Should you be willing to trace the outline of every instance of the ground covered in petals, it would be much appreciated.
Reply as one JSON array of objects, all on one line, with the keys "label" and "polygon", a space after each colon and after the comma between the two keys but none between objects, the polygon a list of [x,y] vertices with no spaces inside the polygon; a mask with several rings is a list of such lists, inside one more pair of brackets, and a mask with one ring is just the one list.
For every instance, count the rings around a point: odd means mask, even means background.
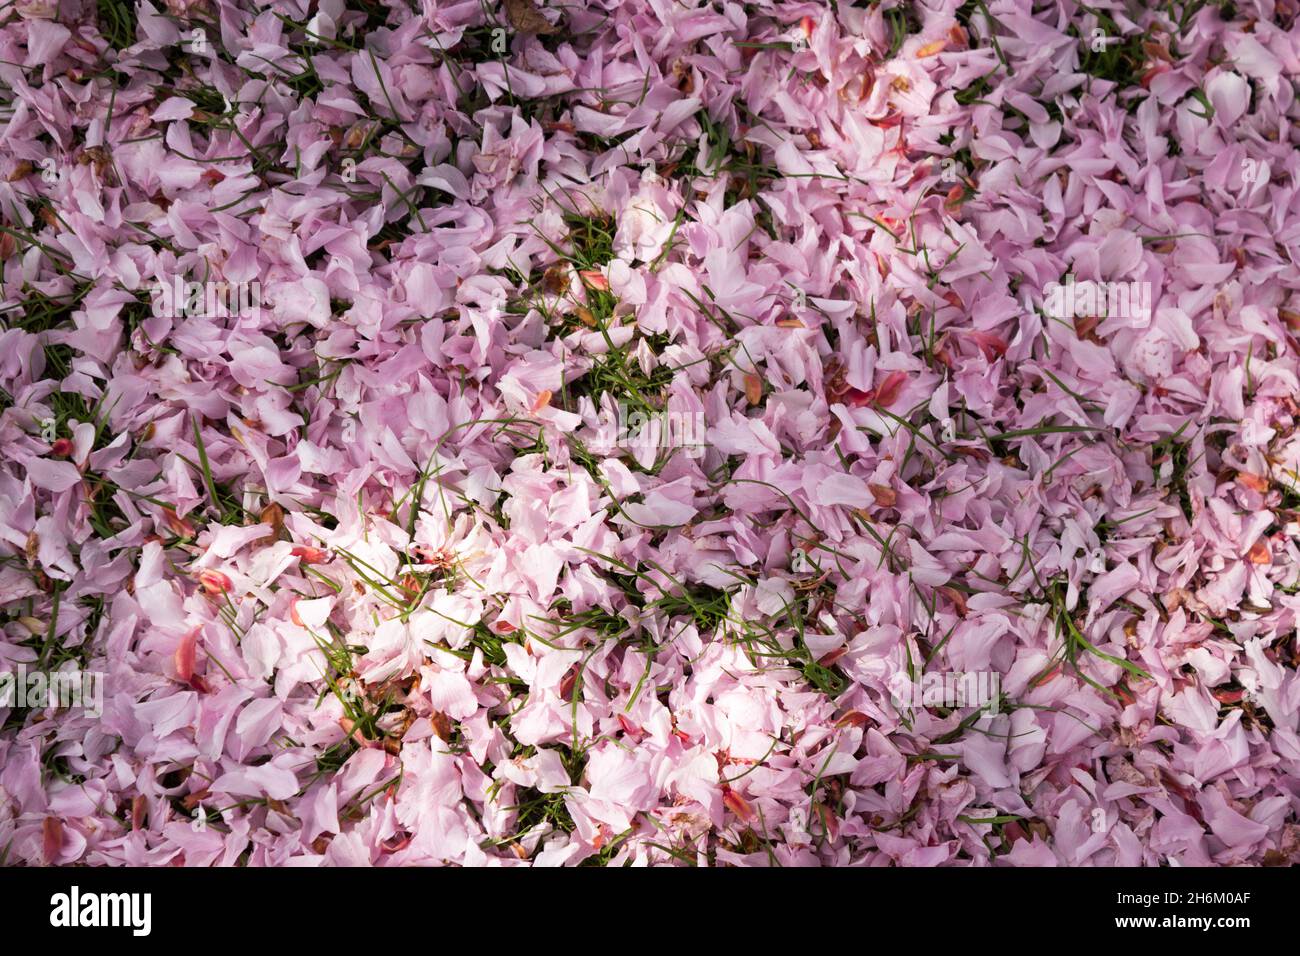
[{"label": "ground covered in petals", "polygon": [[1295,0],[786,2],[554,0],[9,0],[0,13],[0,859],[12,865],[1275,865],[1300,862],[1300,594],[1300,359],[1300,31]]}]

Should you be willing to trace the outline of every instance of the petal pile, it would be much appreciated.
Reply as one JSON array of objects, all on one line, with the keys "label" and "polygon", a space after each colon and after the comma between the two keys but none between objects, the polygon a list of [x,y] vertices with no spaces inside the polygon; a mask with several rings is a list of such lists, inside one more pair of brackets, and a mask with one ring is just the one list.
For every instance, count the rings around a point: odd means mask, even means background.
[{"label": "petal pile", "polygon": [[1148,4],[934,0],[885,3],[397,0],[17,0],[0,11],[0,609],[0,855],[11,865],[1281,865],[1300,862],[1300,547],[1300,25],[1296,0]]}]

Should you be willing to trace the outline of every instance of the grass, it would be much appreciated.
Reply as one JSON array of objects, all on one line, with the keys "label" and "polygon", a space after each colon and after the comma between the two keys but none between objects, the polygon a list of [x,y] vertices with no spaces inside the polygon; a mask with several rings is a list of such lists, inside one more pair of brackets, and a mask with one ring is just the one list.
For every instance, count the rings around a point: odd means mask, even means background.
[{"label": "grass", "polygon": [[99,30],[112,48],[120,50],[135,44],[137,21],[134,0],[97,0],[97,16]]},{"label": "grass", "polygon": [[[725,177],[727,181],[723,196],[724,206],[728,208],[744,200],[756,200],[765,189],[782,178],[780,170],[771,163],[759,159],[760,150],[753,142],[733,139],[732,127],[736,124],[713,118],[707,109],[703,108],[694,116],[702,131],[703,146],[699,138],[688,141],[681,154],[660,169],[662,176],[682,179],[687,196],[698,178],[710,180]],[[779,236],[770,211],[762,202],[753,202],[754,231],[761,231],[774,241]],[[766,125],[766,121],[755,114],[746,114],[752,125]],[[737,110],[743,109],[743,104],[737,104]],[[661,261],[668,248],[655,264]],[[674,241],[670,237],[667,247]]]},{"label": "grass", "polygon": [[576,827],[565,803],[563,792],[547,794],[533,788],[522,788],[517,791],[515,804],[507,809],[517,812],[516,831],[512,835],[485,842],[487,846],[510,844],[522,838],[537,828],[544,828],[552,832],[571,833]]},{"label": "grass", "polygon": [[908,36],[915,34],[921,29],[921,22],[911,2],[903,2],[883,12],[890,29],[890,47],[884,59],[891,59],[899,53]]},{"label": "grass", "polygon": [[1096,23],[1092,28],[1082,28],[1072,23],[1067,32],[1080,38],[1080,52],[1079,71],[1099,79],[1115,83],[1120,90],[1140,87],[1146,56],[1143,46],[1145,35],[1141,33],[1123,34],[1121,27],[1108,12],[1081,4],[1079,8],[1092,16]]},{"label": "grass", "polygon": [[991,14],[984,0],[968,0],[956,11],[956,19],[966,31],[971,43],[971,48],[977,48],[981,39],[980,32],[975,29],[974,15],[978,12],[982,19],[983,29],[1003,68],[1012,76],[1012,71],[999,43],[995,29],[1003,25]]},{"label": "grass", "polygon": [[216,513],[218,521],[224,525],[244,524],[246,517],[251,517],[240,503],[240,498],[233,490],[215,480],[202,432],[199,417],[195,415],[191,420],[198,462],[193,462],[180,455],[190,466],[200,472],[203,484],[208,497],[208,506]]},{"label": "grass", "polygon": [[[677,633],[683,624],[693,624],[702,638],[717,634],[744,647],[751,660],[759,667],[781,667],[795,669],[808,684],[833,698],[848,688],[850,682],[832,665],[823,665],[810,651],[804,638],[810,609],[826,597],[826,593],[810,589],[783,603],[782,611],[759,620],[739,618],[733,613],[731,592],[712,586],[684,582],[650,560],[633,567],[609,555],[587,552],[620,570],[604,573],[604,579],[620,590],[630,604],[644,614],[651,612],[664,615],[672,632]],[[730,571],[739,584],[753,585],[753,581],[738,571]],[[619,625],[610,621],[615,634]]]},{"label": "grass", "polygon": [[525,282],[532,290],[529,304],[541,311],[550,325],[562,324],[555,308],[546,301],[550,290],[562,290],[560,303],[570,309],[566,329],[572,331],[592,330],[600,334],[605,348],[590,355],[591,367],[573,378],[566,375],[560,397],[565,410],[576,410],[579,398],[589,397],[599,409],[604,395],[650,415],[662,411],[665,391],[676,370],[659,363],[647,373],[633,354],[643,341],[656,356],[670,343],[668,336],[637,334],[620,347],[609,334],[623,322],[617,313],[618,299],[600,282],[584,278],[585,292],[580,300],[568,292],[571,273],[597,273],[614,258],[614,223],[608,215],[595,209],[582,213],[576,200],[564,210],[563,220],[570,231],[562,247],[538,232],[560,261]]},{"label": "grass", "polygon": [[[1113,698],[1119,697],[1114,690],[1104,686],[1083,672],[1079,661],[1090,654],[1106,662],[1120,667],[1135,679],[1153,680],[1147,671],[1127,660],[1106,653],[1100,650],[1085,637],[1067,606],[1066,596],[1068,585],[1064,577],[1059,577],[1051,581],[1046,591],[1046,596],[1050,605],[1049,619],[1054,625],[1061,646],[1048,668],[1033,681],[1030,686],[1035,686],[1043,680],[1057,661],[1067,663],[1077,676],[1095,689]],[[1081,589],[1078,599],[1080,606],[1087,606],[1086,589]]]},{"label": "grass", "polygon": [[1151,467],[1158,473],[1164,463],[1168,461],[1171,465],[1171,472],[1168,484],[1169,492],[1175,495],[1186,520],[1191,523],[1194,517],[1190,495],[1187,483],[1188,473],[1195,462],[1190,457],[1191,442],[1178,440],[1190,424],[1190,420],[1182,425],[1171,435],[1158,441],[1151,446]]},{"label": "grass", "polygon": [[[44,369],[62,381],[71,373],[75,354],[72,347],[51,340],[60,333],[76,331],[76,326],[72,316],[93,286],[83,284],[68,295],[54,296],[32,289],[27,290],[22,304],[3,313],[4,325],[11,329],[19,329],[37,337],[43,354]],[[80,400],[80,396],[65,399],[69,415],[74,414],[74,400]],[[58,392],[50,400],[58,401]],[[38,377],[40,370],[33,370]]]},{"label": "grass", "polygon": [[[622,348],[614,347],[608,333],[608,326],[603,324],[598,328],[610,346],[609,350],[596,356],[591,367],[571,385],[566,379],[564,387],[564,401],[569,409],[575,408],[579,398],[586,396],[599,408],[603,397],[608,396],[617,403],[653,416],[664,409],[665,392],[675,373],[672,368],[661,364],[657,365],[648,373],[644,371],[632,353],[638,342],[636,336]],[[668,344],[667,336],[655,335],[642,338],[656,353]]]},{"label": "grass", "polygon": [[351,732],[340,742],[331,746],[317,756],[315,779],[331,774],[339,769],[361,746],[354,737],[359,734],[365,741],[385,741],[390,737],[380,723],[383,718],[402,712],[405,708],[395,699],[400,688],[393,682],[370,688],[363,686],[356,676],[354,668],[355,659],[369,650],[365,646],[348,643],[340,630],[329,622],[327,637],[313,632],[312,636],[321,652],[324,664],[321,679],[324,685],[317,696],[317,707],[331,694],[339,701],[345,719],[350,722]]},{"label": "grass", "polygon": [[[484,840],[479,846],[484,849],[508,846],[519,846],[519,841],[538,831],[544,834],[555,833],[572,833],[576,827],[565,801],[565,791],[546,793],[531,787],[519,787],[514,794],[514,802],[503,809],[517,814],[512,833],[501,837]],[[580,748],[557,746],[552,749],[559,753],[570,782],[575,783],[581,779],[586,763],[585,751]],[[511,760],[525,760],[537,754],[536,747],[517,745]],[[499,800],[503,781],[494,781],[488,788],[489,799]]]}]

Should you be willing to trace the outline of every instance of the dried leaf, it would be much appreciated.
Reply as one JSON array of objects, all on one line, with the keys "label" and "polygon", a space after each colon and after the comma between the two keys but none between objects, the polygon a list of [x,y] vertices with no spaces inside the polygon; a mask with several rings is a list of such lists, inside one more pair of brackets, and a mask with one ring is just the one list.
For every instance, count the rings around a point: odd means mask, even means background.
[{"label": "dried leaf", "polygon": [[440,711],[434,711],[430,719],[430,723],[434,732],[442,741],[447,742],[451,740],[453,728],[451,718],[446,714]]},{"label": "dried leaf", "polygon": [[549,22],[541,13],[537,5],[530,0],[505,0],[505,9],[510,23],[519,32],[532,35],[551,35],[559,32],[559,27]]},{"label": "dried leaf", "polygon": [[552,265],[544,271],[542,281],[542,288],[545,293],[551,295],[562,295],[568,287],[569,281],[568,264],[561,262]]},{"label": "dried leaf", "polygon": [[959,617],[965,618],[968,612],[968,607],[965,595],[953,588],[946,586],[941,586],[936,590],[950,601]]},{"label": "dried leaf", "polygon": [[279,504],[272,502],[262,509],[259,515],[259,523],[269,525],[272,530],[258,542],[265,545],[274,544],[280,537],[284,529],[285,514],[283,509]]}]

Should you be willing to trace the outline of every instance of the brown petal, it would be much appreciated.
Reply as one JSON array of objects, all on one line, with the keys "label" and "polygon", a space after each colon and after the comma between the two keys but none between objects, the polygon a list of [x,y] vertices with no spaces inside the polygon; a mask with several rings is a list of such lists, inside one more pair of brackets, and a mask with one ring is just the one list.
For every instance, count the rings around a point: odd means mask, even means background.
[{"label": "brown petal", "polygon": [[178,678],[183,683],[189,682],[193,675],[195,660],[198,629],[196,629],[181,639],[174,654],[174,661]]},{"label": "brown petal", "polygon": [[859,727],[864,727],[870,722],[870,718],[859,711],[850,710],[836,722],[836,727],[846,727],[850,726]]},{"label": "brown petal", "polygon": [[1238,472],[1236,478],[1237,483],[1262,494],[1267,493],[1269,486],[1269,482],[1267,478],[1247,472]]},{"label": "brown petal", "polygon": [[608,280],[603,273],[598,270],[580,270],[579,275],[585,285],[594,290],[599,291],[610,291],[610,286]]},{"label": "brown petal", "polygon": [[892,507],[896,504],[897,496],[895,492],[888,486],[871,483],[869,483],[868,487],[873,496],[877,505],[884,507]]},{"label": "brown petal", "polygon": [[564,674],[561,680],[559,688],[559,696],[566,701],[573,702],[577,686],[577,681],[582,669],[580,664],[576,663]]},{"label": "brown petal", "polygon": [[63,844],[63,821],[57,817],[49,816],[42,821],[42,841],[43,857],[47,865],[55,865]]},{"label": "brown petal", "polygon": [[822,667],[830,667],[843,657],[848,653],[848,647],[842,647],[829,652],[817,661],[818,665]]},{"label": "brown petal", "polygon": [[745,799],[729,787],[723,787],[723,802],[726,807],[743,820],[747,821],[753,819],[753,810]]},{"label": "brown petal", "polygon": [[145,826],[147,819],[148,804],[147,799],[144,795],[137,795],[132,799],[131,813],[132,829],[137,830],[141,829]]},{"label": "brown petal", "polygon": [[882,408],[889,408],[897,398],[907,379],[907,373],[900,371],[894,371],[885,376],[883,380],[874,390],[874,396],[875,404]]}]

